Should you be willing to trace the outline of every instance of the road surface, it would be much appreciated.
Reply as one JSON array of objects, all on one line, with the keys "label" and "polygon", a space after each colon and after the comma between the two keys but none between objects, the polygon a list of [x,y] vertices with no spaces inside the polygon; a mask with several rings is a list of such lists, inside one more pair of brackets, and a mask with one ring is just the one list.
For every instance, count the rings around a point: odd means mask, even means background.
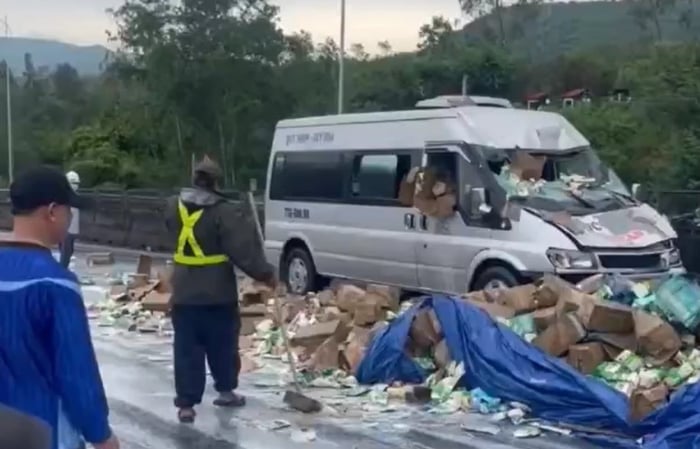
[{"label": "road surface", "polygon": [[[248,398],[247,406],[237,410],[220,409],[211,405],[214,395],[210,382],[202,405],[197,408],[198,416],[195,425],[178,424],[172,403],[173,389],[173,374],[170,337],[137,333],[109,327],[98,327],[95,321],[92,330],[93,339],[111,410],[111,422],[125,449],[224,449],[229,448],[252,449],[294,449],[299,448],[322,449],[452,449],[556,449],[593,447],[574,438],[554,435],[527,440],[517,440],[511,436],[513,428],[505,428],[496,436],[464,432],[459,426],[464,423],[489,424],[486,417],[466,414],[432,415],[419,409],[372,412],[361,410],[367,399],[349,398],[339,390],[313,391],[327,406],[321,414],[310,416],[287,410],[283,404],[281,387],[270,387],[278,381],[279,375],[269,370],[242,375],[240,392]],[[113,250],[116,257],[116,264],[104,267],[88,267],[85,262],[85,251],[96,252],[106,250],[98,247],[78,247],[74,268],[80,277],[105,285],[110,279],[134,271],[138,252]],[[97,287],[85,287],[85,301],[89,303],[100,299],[102,295]],[[270,430],[276,420],[285,420],[291,427],[278,430]],[[316,435],[313,441],[307,441],[310,434]]]}]

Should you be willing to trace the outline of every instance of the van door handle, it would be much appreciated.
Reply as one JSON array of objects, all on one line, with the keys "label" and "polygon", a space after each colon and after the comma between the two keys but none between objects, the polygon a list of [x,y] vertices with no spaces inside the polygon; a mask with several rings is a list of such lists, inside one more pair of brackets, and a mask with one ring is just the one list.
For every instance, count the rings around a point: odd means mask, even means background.
[{"label": "van door handle", "polygon": [[415,215],[411,213],[406,213],[404,216],[404,225],[406,229],[415,229]]},{"label": "van door handle", "polygon": [[427,225],[428,221],[427,216],[425,215],[421,215],[419,225],[421,230],[427,231],[428,227]]}]

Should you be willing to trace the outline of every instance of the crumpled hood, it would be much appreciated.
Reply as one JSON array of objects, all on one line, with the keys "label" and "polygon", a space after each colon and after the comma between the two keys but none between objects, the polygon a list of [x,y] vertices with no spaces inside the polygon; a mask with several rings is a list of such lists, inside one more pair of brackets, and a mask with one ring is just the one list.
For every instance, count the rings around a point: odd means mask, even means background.
[{"label": "crumpled hood", "polygon": [[183,188],[180,193],[179,198],[183,202],[200,206],[211,206],[223,200],[221,196],[213,192],[198,188]]},{"label": "crumpled hood", "polygon": [[665,216],[660,215],[657,211],[645,204],[630,208],[582,216],[573,217],[567,214],[549,214],[543,215],[544,219],[564,231],[584,247],[592,247],[609,248],[613,247],[634,248],[643,248],[670,239],[677,238],[676,233]]}]

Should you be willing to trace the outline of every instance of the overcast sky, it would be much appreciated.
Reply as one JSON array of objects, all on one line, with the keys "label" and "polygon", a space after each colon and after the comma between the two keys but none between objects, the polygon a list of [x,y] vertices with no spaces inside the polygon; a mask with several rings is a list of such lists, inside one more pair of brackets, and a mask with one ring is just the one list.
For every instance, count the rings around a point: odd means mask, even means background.
[{"label": "overcast sky", "polygon": [[[112,29],[113,25],[105,10],[119,5],[121,0],[4,0],[0,5],[0,14],[7,14],[13,35],[56,39],[79,44],[106,44],[105,29]],[[442,15],[451,18],[460,18],[458,0],[347,0],[347,44],[358,42],[364,44],[369,52],[375,52],[377,41],[388,40],[396,50],[409,50],[415,47],[419,27],[435,15]],[[317,42],[328,36],[338,37],[340,0],[271,0],[280,7],[281,26],[287,31],[304,29],[312,33]]]}]

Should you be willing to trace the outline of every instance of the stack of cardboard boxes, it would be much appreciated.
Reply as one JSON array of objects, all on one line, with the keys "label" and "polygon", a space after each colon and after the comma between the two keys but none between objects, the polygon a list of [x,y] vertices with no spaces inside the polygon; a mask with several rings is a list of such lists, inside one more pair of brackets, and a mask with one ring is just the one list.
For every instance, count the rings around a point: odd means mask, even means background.
[{"label": "stack of cardboard boxes", "polygon": [[[395,314],[399,308],[399,289],[381,285],[370,285],[365,289],[349,284],[343,284],[316,294],[310,294],[304,297],[287,296],[280,299],[282,303],[282,316],[277,318],[272,301],[263,289],[258,290],[252,285],[245,288],[241,297],[242,335],[248,335],[254,340],[264,338],[264,334],[276,328],[279,321],[283,319],[288,328],[292,348],[307,369],[313,372],[319,373],[326,370],[339,369],[354,373],[362,359],[367,346],[377,332],[385,326],[388,317]],[[281,341],[277,340],[278,346],[272,350],[282,353]]]},{"label": "stack of cardboard boxes", "polygon": [[538,282],[505,290],[476,292],[465,295],[464,300],[481,309],[516,332],[549,355],[560,358],[582,373],[599,377],[631,398],[632,419],[640,419],[666,401],[670,391],[695,378],[700,370],[700,351],[695,349],[695,339],[687,334],[681,337],[675,328],[658,316],[617,303],[599,299],[556,277],[547,276]]}]

